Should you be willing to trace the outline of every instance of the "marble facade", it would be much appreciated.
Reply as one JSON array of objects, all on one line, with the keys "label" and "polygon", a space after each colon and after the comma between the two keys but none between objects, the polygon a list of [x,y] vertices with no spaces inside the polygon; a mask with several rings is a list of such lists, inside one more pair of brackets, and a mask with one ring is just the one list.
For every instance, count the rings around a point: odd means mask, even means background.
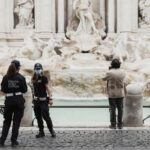
[{"label": "marble facade", "polygon": [[[125,32],[137,32],[138,28],[138,0],[93,0],[93,11],[97,13],[102,14],[101,15],[105,21],[108,33]],[[43,33],[64,33],[66,32],[66,28],[68,24],[68,20],[72,17],[73,12],[72,3],[73,5],[73,0],[44,0],[40,1],[38,0],[34,0],[34,3],[33,18],[35,26],[33,28],[36,32]],[[0,0],[0,8],[1,6],[0,18],[1,22],[0,27],[0,33],[13,33],[18,31],[16,27],[16,15],[14,15],[14,9],[16,4],[16,0]],[[25,30],[25,27],[24,29],[21,30]]]},{"label": "marble facade", "polygon": [[[104,73],[108,68],[110,61],[114,58],[119,58],[124,63],[124,67],[129,74],[128,83],[140,81],[146,87],[150,77],[150,72],[147,68],[150,62],[150,38],[149,40],[150,29],[148,24],[149,16],[147,16],[149,11],[149,5],[145,2],[148,0],[88,0],[92,2],[91,12],[96,29],[99,29],[97,25],[100,21],[96,21],[94,16],[99,17],[97,20],[102,20],[104,24],[106,35],[100,37],[95,34],[93,36],[91,32],[88,36],[79,32],[79,35],[72,39],[66,38],[67,32],[67,28],[71,19],[75,16],[75,12],[73,9],[73,4],[75,0],[0,0],[0,55],[0,65],[1,69],[0,73],[1,77],[6,72],[8,65],[12,59],[16,58],[21,60],[23,73],[30,76],[33,70],[33,66],[35,62],[41,62],[49,76],[52,80],[54,89],[53,92],[55,96],[65,96],[65,93],[70,96],[86,96],[95,97],[100,95],[98,94],[104,94],[105,84],[101,80]],[[18,28],[18,16],[14,13],[18,1],[23,1],[27,5],[22,12],[26,11],[26,7],[29,7],[32,13],[31,18],[33,26],[28,26],[29,19],[24,21],[28,24]],[[29,4],[33,2],[34,8]],[[78,22],[79,24],[81,18],[79,16]],[[147,25],[141,26],[141,22]],[[150,88],[147,89],[148,93],[150,92]],[[74,89],[70,90],[70,85]],[[93,86],[93,89],[88,88]],[[68,93],[69,89],[71,94]]]}]

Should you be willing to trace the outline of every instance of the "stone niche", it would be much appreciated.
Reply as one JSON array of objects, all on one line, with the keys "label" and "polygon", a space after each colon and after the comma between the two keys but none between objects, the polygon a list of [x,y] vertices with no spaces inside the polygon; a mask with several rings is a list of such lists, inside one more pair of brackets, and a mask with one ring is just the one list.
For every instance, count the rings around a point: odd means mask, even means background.
[{"label": "stone niche", "polygon": [[34,0],[14,0],[14,29],[23,29],[28,28],[26,29],[31,29],[35,28],[35,19],[34,15],[35,17],[34,12],[35,14],[34,9]]}]

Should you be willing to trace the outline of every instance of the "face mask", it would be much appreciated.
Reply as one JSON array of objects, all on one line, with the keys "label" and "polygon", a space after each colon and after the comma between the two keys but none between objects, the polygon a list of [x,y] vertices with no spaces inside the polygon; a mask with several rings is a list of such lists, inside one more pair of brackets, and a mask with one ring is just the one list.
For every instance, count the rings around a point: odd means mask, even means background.
[{"label": "face mask", "polygon": [[35,70],[35,72],[37,75],[41,74],[42,70],[41,69],[39,70]]}]

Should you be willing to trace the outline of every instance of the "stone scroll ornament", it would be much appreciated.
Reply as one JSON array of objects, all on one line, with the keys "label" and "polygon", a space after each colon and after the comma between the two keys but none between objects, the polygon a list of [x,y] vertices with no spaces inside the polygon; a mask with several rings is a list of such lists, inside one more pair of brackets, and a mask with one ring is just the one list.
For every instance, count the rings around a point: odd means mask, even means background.
[{"label": "stone scroll ornament", "polygon": [[139,27],[150,27],[150,0],[140,0],[139,3]]},{"label": "stone scroll ornament", "polygon": [[34,24],[33,13],[34,5],[34,1],[32,0],[16,0],[16,6],[14,10],[14,12],[17,16],[19,21],[16,27],[19,28],[25,28],[23,27],[33,28]]},{"label": "stone scroll ornament", "polygon": [[[103,18],[98,14],[94,13],[92,9],[92,1],[88,0],[74,0],[73,7],[74,13],[71,19],[67,28],[67,32],[66,35],[69,39],[73,40],[78,41],[79,47],[80,47],[82,51],[88,51],[95,47],[95,46],[100,44],[101,39],[105,37],[106,35],[105,30],[105,26]],[[86,43],[84,42],[87,41]]]}]

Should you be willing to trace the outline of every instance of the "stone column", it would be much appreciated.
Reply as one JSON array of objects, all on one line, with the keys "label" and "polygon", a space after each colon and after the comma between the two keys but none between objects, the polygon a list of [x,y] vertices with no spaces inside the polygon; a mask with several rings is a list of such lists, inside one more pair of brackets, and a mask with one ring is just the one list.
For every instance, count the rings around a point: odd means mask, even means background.
[{"label": "stone column", "polygon": [[143,119],[142,121],[143,117],[143,88],[138,84],[132,84],[128,85],[126,89],[127,89],[127,92],[126,97],[124,101],[124,113],[123,120],[124,126],[131,127],[141,127],[143,124]]},{"label": "stone column", "polygon": [[6,8],[5,10],[6,6],[6,0],[0,0],[0,32],[5,32],[5,21],[6,17],[5,19],[6,12],[5,14]]},{"label": "stone column", "polygon": [[52,0],[52,4],[51,9],[52,13],[51,11],[52,17],[52,32],[55,33],[56,33],[56,0]]},{"label": "stone column", "polygon": [[37,32],[52,32],[52,9],[51,11],[52,5],[52,0],[35,0],[35,28]]},{"label": "stone column", "polygon": [[138,28],[138,0],[118,0],[117,3],[117,30],[119,32],[136,32]]},{"label": "stone column", "polygon": [[67,7],[68,11],[67,12],[67,17],[68,21],[68,23],[73,15],[73,0],[68,0],[67,3],[68,1],[67,5],[68,9]]},{"label": "stone column", "polygon": [[6,18],[5,17],[6,21],[5,24],[6,28],[6,32],[11,32],[13,30],[14,26],[14,0],[4,0],[6,1],[6,5],[5,10],[6,8],[5,14],[6,12],[5,16]]},{"label": "stone column", "polygon": [[107,5],[108,9],[108,33],[114,33],[115,31],[115,0],[108,0],[107,3],[108,7]]},{"label": "stone column", "polygon": [[30,87],[28,85],[28,89],[27,93],[24,94],[25,102],[25,107],[24,114],[21,124],[21,126],[26,127],[33,125],[32,124],[32,92]]},{"label": "stone column", "polygon": [[57,11],[58,17],[57,15],[58,21],[57,19],[58,27],[58,33],[64,33],[65,29],[65,21],[64,23],[65,19],[65,15],[64,10],[65,12],[64,7],[64,0],[59,0],[57,1],[58,7],[57,5],[58,11],[57,9],[58,13]]},{"label": "stone column", "polygon": [[100,0],[100,14],[104,20],[105,23],[105,0]]},{"label": "stone column", "polygon": [[0,0],[0,32],[8,32],[12,31],[14,24],[14,18],[13,14],[14,6],[14,1],[12,0]]}]

